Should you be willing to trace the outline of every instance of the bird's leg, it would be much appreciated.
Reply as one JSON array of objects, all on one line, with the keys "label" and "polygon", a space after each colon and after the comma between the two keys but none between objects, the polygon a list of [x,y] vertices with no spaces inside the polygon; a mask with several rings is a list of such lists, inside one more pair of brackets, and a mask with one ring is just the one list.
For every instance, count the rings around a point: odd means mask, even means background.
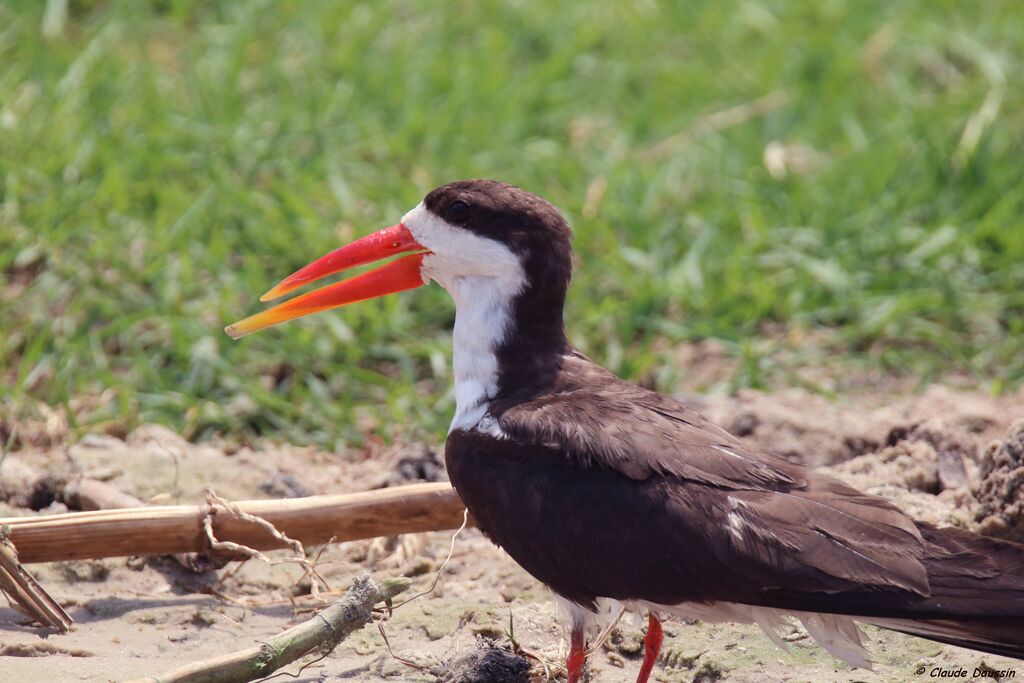
[{"label": "bird's leg", "polygon": [[572,625],[570,643],[570,649],[566,663],[568,683],[579,683],[583,670],[585,662],[586,654],[584,647],[584,624],[582,619],[572,619]]},{"label": "bird's leg", "polygon": [[637,678],[637,683],[647,683],[659,654],[664,638],[664,634],[660,620],[653,611],[649,611],[649,623],[647,632],[644,641],[644,659]]}]

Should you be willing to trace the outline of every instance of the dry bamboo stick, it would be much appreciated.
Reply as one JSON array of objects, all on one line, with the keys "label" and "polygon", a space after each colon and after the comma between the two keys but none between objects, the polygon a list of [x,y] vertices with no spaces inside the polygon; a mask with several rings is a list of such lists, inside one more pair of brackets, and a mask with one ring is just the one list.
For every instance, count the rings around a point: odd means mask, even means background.
[{"label": "dry bamboo stick", "polygon": [[52,598],[34,578],[21,566],[16,549],[0,530],[0,591],[12,600],[14,605],[27,616],[46,626],[55,628],[63,632],[68,631],[73,621],[57,601]]},{"label": "dry bamboo stick", "polygon": [[[212,513],[216,539],[238,543],[260,550],[287,547],[264,528],[239,518],[220,506],[174,506],[153,506],[30,517],[0,518],[0,528],[7,526],[11,540],[18,549],[20,562],[27,563],[123,556],[156,555],[205,551],[210,546],[202,525],[204,517]],[[448,483],[430,483],[403,486],[350,494],[326,495],[292,499],[239,501],[235,504],[244,512],[262,518],[289,537],[308,545],[323,544],[333,538],[338,542],[407,533],[454,529],[461,525],[464,505]]]},{"label": "dry bamboo stick", "polygon": [[304,622],[281,633],[256,646],[216,658],[187,665],[160,675],[143,678],[128,683],[242,683],[265,677],[280,668],[310,653],[329,654],[345,637],[371,622],[371,610],[375,604],[388,601],[411,585],[408,579],[386,580],[379,585],[366,575],[356,580],[355,584],[341,599]]}]

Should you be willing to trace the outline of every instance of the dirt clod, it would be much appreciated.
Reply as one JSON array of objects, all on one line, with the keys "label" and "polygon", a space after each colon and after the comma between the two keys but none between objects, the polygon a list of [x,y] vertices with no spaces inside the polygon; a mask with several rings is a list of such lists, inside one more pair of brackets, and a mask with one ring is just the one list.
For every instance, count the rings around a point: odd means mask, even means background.
[{"label": "dirt clod", "polygon": [[725,678],[726,672],[722,666],[712,661],[706,661],[697,671],[693,679],[693,683],[712,683],[721,680]]},{"label": "dirt clod", "polygon": [[56,563],[54,567],[68,583],[95,582],[101,582],[107,579],[110,574],[110,570],[105,560],[76,560]]},{"label": "dirt clod", "polygon": [[638,631],[624,629],[620,627],[615,627],[604,644],[604,649],[607,651],[615,652],[628,658],[636,658],[641,654],[643,646],[643,634]]},{"label": "dirt clod", "polygon": [[422,444],[415,444],[401,449],[401,453],[396,453],[395,463],[392,471],[385,478],[379,488],[395,486],[416,482],[435,482],[448,480],[446,469],[442,459],[436,451]]},{"label": "dirt clod", "polygon": [[833,467],[831,470],[858,488],[868,488],[880,482],[901,487],[910,491],[936,494],[939,490],[937,455],[933,447],[927,442],[904,440],[893,446],[885,447],[876,452],[859,456]]},{"label": "dirt clod", "polygon": [[969,480],[965,462],[976,459],[977,446],[973,438],[961,429],[947,427],[941,419],[936,418],[916,427],[912,432],[909,438],[929,443],[937,454],[937,483],[942,490],[968,486]]},{"label": "dirt clod", "polygon": [[530,663],[526,658],[485,641],[479,641],[475,648],[458,653],[436,674],[442,683],[494,683],[499,681],[510,683],[529,683]]},{"label": "dirt clod", "polygon": [[294,475],[289,473],[279,472],[270,478],[263,481],[258,485],[261,491],[272,497],[279,498],[293,498],[310,496],[315,493]]},{"label": "dirt clod", "polygon": [[981,478],[974,492],[978,502],[975,517],[981,533],[1003,538],[1024,542],[1024,420],[1018,420],[1012,426],[1004,439],[989,446],[981,461]]},{"label": "dirt clod", "polygon": [[73,657],[92,657],[95,653],[79,648],[65,648],[46,642],[35,642],[33,643],[16,643],[0,644],[0,657],[48,657],[54,655],[63,655]]}]

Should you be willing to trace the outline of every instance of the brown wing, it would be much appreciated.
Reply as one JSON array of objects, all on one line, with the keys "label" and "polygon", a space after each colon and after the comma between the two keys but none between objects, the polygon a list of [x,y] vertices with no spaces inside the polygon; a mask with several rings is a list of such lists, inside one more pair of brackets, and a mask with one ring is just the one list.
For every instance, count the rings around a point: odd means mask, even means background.
[{"label": "brown wing", "polygon": [[445,454],[450,478],[481,529],[536,578],[571,600],[588,606],[599,596],[664,604],[717,601],[767,604],[775,592],[786,592],[789,609],[799,609],[801,595],[825,596],[869,590],[906,595],[927,594],[928,584],[921,562],[922,547],[914,524],[882,502],[847,499],[847,491],[827,485],[785,492],[727,489],[661,474],[639,481],[600,465],[583,466],[548,446],[458,430],[450,433]]},{"label": "brown wing", "polygon": [[[923,543],[915,523],[884,499],[866,495],[789,460],[749,449],[725,431],[678,402],[623,381],[580,355],[566,356],[554,392],[497,410],[495,415],[504,437],[491,451],[530,453],[531,472],[547,471],[550,477],[564,476],[576,496],[585,498],[600,490],[577,514],[587,516],[594,529],[617,525],[630,535],[629,524],[659,529],[644,536],[664,544],[657,552],[683,563],[680,552],[689,557],[700,547],[714,576],[732,572],[737,583],[764,587],[801,586],[832,592],[868,587],[897,589],[926,596],[929,582],[922,563]],[[623,565],[633,563],[631,554],[624,548]],[[601,505],[603,495],[621,500]],[[457,471],[451,477],[459,489]]]}]

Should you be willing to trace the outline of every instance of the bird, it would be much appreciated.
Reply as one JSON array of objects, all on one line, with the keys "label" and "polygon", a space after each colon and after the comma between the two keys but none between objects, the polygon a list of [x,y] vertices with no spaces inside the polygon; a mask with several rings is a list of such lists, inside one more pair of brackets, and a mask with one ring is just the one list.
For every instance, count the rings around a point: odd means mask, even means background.
[{"label": "bird", "polygon": [[1024,659],[1024,545],[914,520],[886,499],[864,493],[828,475],[743,442],[682,403],[617,377],[581,353],[567,338],[563,311],[573,269],[572,230],[560,211],[542,197],[501,181],[475,179],[453,182],[434,189],[398,223],[331,252],[285,278],[260,299],[267,302],[342,270],[397,256],[376,269],[299,296],[224,328],[234,339],[295,318],[435,282],[448,291],[456,307],[452,337],[455,410],[444,448],[449,479],[479,529],[537,580],[547,585],[564,608],[569,644],[565,665],[568,683],[577,683],[584,675],[587,637],[614,608],[648,615],[638,683],[648,682],[664,640],[663,620],[669,617],[756,624],[780,647],[779,625],[792,616],[832,655],[859,668],[873,666],[858,623],[871,624],[944,643]]}]

